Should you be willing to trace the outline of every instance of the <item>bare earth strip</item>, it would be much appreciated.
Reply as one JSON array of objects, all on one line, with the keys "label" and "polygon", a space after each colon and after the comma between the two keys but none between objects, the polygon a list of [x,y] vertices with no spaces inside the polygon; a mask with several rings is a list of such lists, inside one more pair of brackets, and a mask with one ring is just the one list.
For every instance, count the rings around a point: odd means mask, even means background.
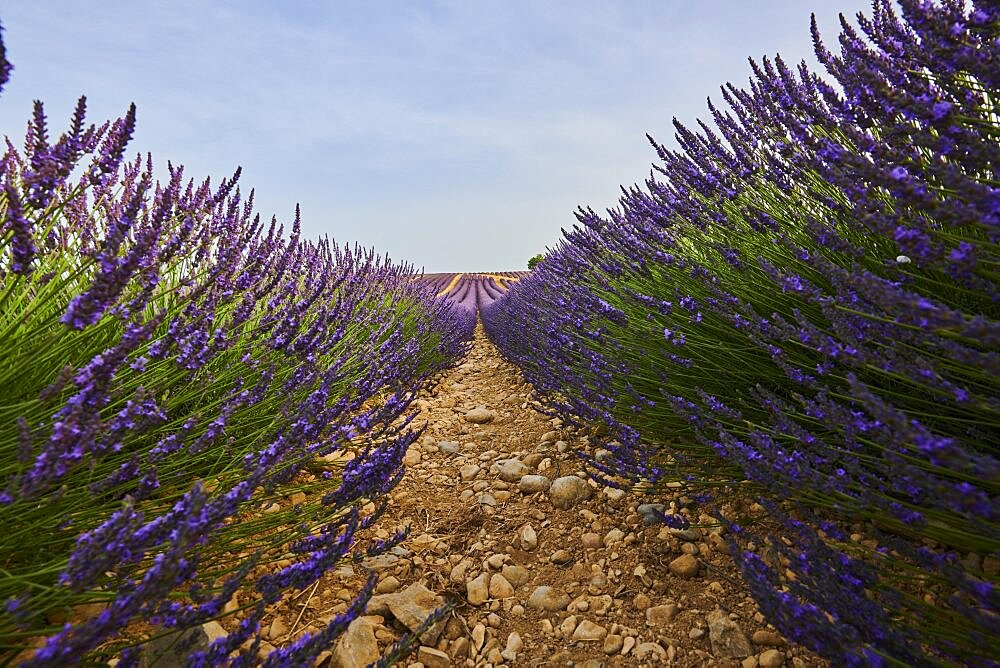
[{"label": "bare earth strip", "polygon": [[463,273],[457,273],[449,283],[446,287],[437,294],[439,297],[448,293],[455,288],[455,287],[464,275]]},{"label": "bare earth strip", "polygon": [[314,630],[343,609],[370,569],[379,572],[380,584],[367,616],[355,622],[333,655],[324,652],[320,664],[346,667],[363,666],[446,598],[459,604],[448,620],[424,635],[424,645],[401,666],[643,666],[648,665],[761,667],[826,665],[804,649],[790,646],[762,619],[719,535],[706,529],[675,530],[643,522],[641,504],[657,501],[684,507],[689,500],[681,496],[652,499],[635,492],[602,489],[577,477],[583,474],[571,448],[589,449],[586,438],[533,409],[532,389],[488,341],[479,326],[473,349],[463,363],[442,377],[434,390],[417,400],[417,424],[428,424],[423,437],[407,454],[408,473],[392,494],[390,507],[374,536],[386,538],[395,527],[412,524],[411,536],[395,553],[367,561],[367,569],[346,567],[326,577],[310,595],[276,609],[264,633],[279,647],[304,631]]}]

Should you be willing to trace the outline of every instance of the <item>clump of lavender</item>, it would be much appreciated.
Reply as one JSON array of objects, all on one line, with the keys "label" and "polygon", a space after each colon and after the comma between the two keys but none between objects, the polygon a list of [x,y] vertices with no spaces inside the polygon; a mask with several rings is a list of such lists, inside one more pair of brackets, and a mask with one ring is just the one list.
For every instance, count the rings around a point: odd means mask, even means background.
[{"label": "clump of lavender", "polygon": [[[169,164],[165,182],[154,180],[152,157],[125,158],[135,123],[135,107],[115,122],[87,126],[82,98],[67,132],[50,142],[44,108],[37,102],[22,152],[9,141],[0,172],[0,351],[0,515],[6,531],[0,540],[2,661],[28,666],[63,666],[120,656],[126,664],[136,656],[130,625],[140,620],[173,634],[218,617],[236,592],[247,605],[240,628],[194,661],[198,665],[221,665],[257,632],[266,606],[309,586],[340,561],[366,551],[356,538],[378,515],[362,516],[359,509],[382,498],[401,476],[403,454],[419,433],[402,414],[432,375],[458,360],[467,345],[467,324],[411,279],[412,270],[370,251],[300,238],[298,210],[288,235],[275,219],[264,225],[238,187],[239,172],[216,185],[185,178],[183,168]],[[341,618],[270,659],[272,664],[317,654],[363,609],[364,596]],[[78,606],[97,603],[101,613],[78,619]],[[311,500],[294,506],[288,497],[301,489]],[[0,80],[10,69],[0,47]]]},{"label": "clump of lavender", "polygon": [[792,506],[771,505],[782,526],[772,564],[759,551],[764,542],[734,505],[726,518],[741,549],[735,551],[763,612],[784,634],[839,663],[987,664],[997,658],[1000,460],[1000,373],[997,277],[1000,204],[998,181],[1000,12],[989,3],[901,1],[898,16],[890,3],[876,0],[870,15],[843,22],[837,55],[827,49],[813,25],[815,48],[829,79],[777,58],[755,62],[749,88],[722,87],[726,109],[709,102],[712,120],[695,131],[675,122],[679,152],[652,142],[661,161],[643,188],[632,187],[606,216],[580,209],[579,223],[528,277],[482,312],[487,332],[545,396],[549,408],[578,423],[603,425],[610,457],[588,461],[595,476],[611,484],[648,486],[675,479],[698,493],[731,483]]}]

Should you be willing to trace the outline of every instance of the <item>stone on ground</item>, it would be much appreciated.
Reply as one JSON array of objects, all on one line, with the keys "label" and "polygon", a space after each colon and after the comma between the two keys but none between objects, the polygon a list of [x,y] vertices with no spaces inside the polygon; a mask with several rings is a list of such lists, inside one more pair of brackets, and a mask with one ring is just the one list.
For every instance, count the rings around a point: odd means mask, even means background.
[{"label": "stone on ground", "polygon": [[587,482],[578,476],[564,476],[553,480],[547,494],[555,508],[568,509],[585,500],[590,498],[592,490]]},{"label": "stone on ground", "polygon": [[358,617],[352,621],[337,643],[332,660],[332,665],[336,668],[364,668],[379,660],[380,653],[375,634],[376,625],[371,617]]},{"label": "stone on ground", "polygon": [[751,655],[753,651],[749,642],[737,624],[731,620],[726,612],[718,609],[708,613],[709,636],[713,653],[717,658],[743,658]]},{"label": "stone on ground", "polygon": [[468,422],[475,424],[486,424],[493,421],[495,416],[492,411],[488,410],[485,406],[480,406],[466,412],[464,419]]},{"label": "stone on ground", "polygon": [[564,610],[569,604],[571,600],[568,594],[549,586],[538,586],[532,593],[527,602],[527,607],[537,610],[542,610],[548,612],[553,612]]}]

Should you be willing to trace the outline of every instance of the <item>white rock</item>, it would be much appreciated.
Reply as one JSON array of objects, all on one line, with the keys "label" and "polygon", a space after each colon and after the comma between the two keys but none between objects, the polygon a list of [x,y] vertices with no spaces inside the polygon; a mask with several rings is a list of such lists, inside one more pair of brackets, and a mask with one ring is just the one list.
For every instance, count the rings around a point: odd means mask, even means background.
[{"label": "white rock", "polygon": [[514,588],[508,580],[501,574],[493,574],[490,579],[489,588],[490,597],[497,599],[504,599],[514,597]]},{"label": "white rock", "polygon": [[754,653],[749,642],[738,625],[730,619],[728,614],[718,609],[708,613],[709,636],[713,653],[717,658],[744,658]]},{"label": "white rock", "polygon": [[532,551],[537,547],[538,542],[536,533],[531,524],[526,524],[521,530],[519,534],[521,550]]},{"label": "white rock", "polygon": [[516,661],[517,655],[523,647],[523,642],[518,633],[514,630],[508,637],[505,648],[501,654],[504,659],[511,662]]},{"label": "white rock", "polygon": [[549,586],[538,586],[530,596],[526,604],[528,608],[550,612],[554,612],[564,610],[569,604],[571,600],[568,594],[562,591],[553,588]]},{"label": "white rock", "polygon": [[576,476],[564,476],[554,480],[548,492],[549,497],[554,506],[563,509],[571,508],[579,502],[590,498],[592,490],[586,481]]},{"label": "white rock", "polygon": [[517,488],[524,494],[531,494],[548,491],[551,485],[551,481],[548,477],[541,475],[529,474],[521,477]]},{"label": "white rock", "polygon": [[517,459],[509,459],[498,462],[498,477],[505,482],[512,483],[519,482],[523,476],[527,473],[528,467],[521,461]]},{"label": "white rock", "polygon": [[358,617],[352,621],[337,643],[331,664],[336,668],[364,668],[379,660],[381,654],[374,634],[375,626],[371,617]]},{"label": "white rock", "polygon": [[572,636],[573,641],[599,641],[604,639],[607,634],[607,629],[589,620],[583,619],[577,626]]},{"label": "white rock", "polygon": [[467,599],[472,606],[482,606],[489,598],[488,580],[489,576],[486,572],[481,574],[467,583]]},{"label": "white rock", "polygon": [[494,420],[495,416],[493,412],[489,410],[484,406],[480,406],[467,412],[464,417],[465,421],[475,424],[485,424]]}]

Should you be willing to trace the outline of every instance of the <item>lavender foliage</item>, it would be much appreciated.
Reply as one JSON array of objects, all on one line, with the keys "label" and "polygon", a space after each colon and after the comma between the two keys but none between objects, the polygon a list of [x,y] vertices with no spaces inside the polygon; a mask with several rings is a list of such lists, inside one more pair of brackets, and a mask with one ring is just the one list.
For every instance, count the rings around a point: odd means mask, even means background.
[{"label": "lavender foliage", "polygon": [[[124,666],[136,660],[136,621],[152,624],[158,634],[174,634],[221,616],[234,593],[255,601],[235,631],[192,660],[192,665],[249,665],[257,659],[238,652],[257,635],[266,605],[311,586],[340,561],[371,552],[357,534],[376,520],[359,510],[383,497],[399,479],[406,448],[420,432],[406,415],[413,397],[435,374],[461,358],[468,344],[469,324],[412,277],[413,271],[369,250],[301,239],[298,210],[289,233],[274,220],[264,224],[238,186],[239,173],[216,184],[186,178],[182,167],[167,164],[167,179],[157,180],[151,156],[125,157],[135,123],[135,107],[115,122],[86,126],[82,98],[66,133],[50,142],[44,108],[37,102],[22,151],[9,140],[0,171],[0,350],[0,514],[6,530],[0,542],[1,662],[29,666],[62,666],[120,657]],[[267,660],[277,666],[324,650],[363,608],[365,593],[323,632],[299,639]],[[11,70],[0,47],[0,86]],[[303,504],[290,501],[297,490],[309,494]]]},{"label": "lavender foliage", "polygon": [[711,120],[692,130],[675,121],[677,152],[650,140],[660,160],[644,187],[626,188],[618,206],[603,216],[581,208],[576,225],[530,275],[481,312],[487,333],[543,395],[548,409],[577,424],[595,425],[607,457],[586,459],[594,476],[612,485],[646,488],[675,480],[691,492],[733,484],[780,503],[772,506],[783,548],[771,567],[747,546],[763,544],[737,506],[730,506],[736,556],[763,612],[784,634],[838,663],[932,665],[954,662],[986,666],[999,659],[1000,512],[1000,402],[1000,313],[997,308],[1000,136],[1000,12],[992,3],[932,2],[874,0],[870,14],[843,21],[838,54],[826,48],[814,23],[813,40],[825,77],[777,58],[753,61],[749,88],[722,87],[723,108],[709,101]]}]

